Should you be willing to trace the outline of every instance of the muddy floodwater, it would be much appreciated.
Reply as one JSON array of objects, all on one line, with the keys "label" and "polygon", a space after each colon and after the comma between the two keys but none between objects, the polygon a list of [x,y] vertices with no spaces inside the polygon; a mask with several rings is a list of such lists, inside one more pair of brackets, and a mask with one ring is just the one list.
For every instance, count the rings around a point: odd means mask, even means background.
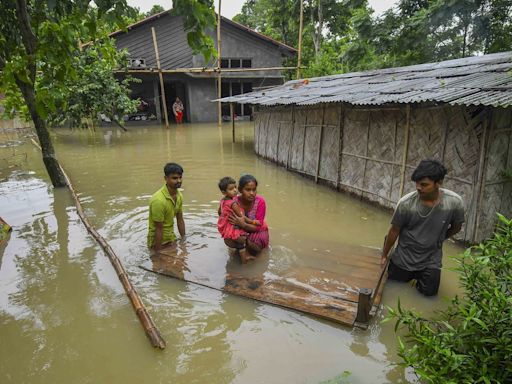
[{"label": "muddy floodwater", "polygon": [[[174,160],[185,168],[183,187],[189,268],[220,276],[230,271],[254,276],[297,268],[311,268],[344,272],[338,258],[353,247],[381,247],[392,214],[290,172],[253,155],[253,123],[237,124],[236,143],[231,143],[231,126],[220,129],[212,124],[173,126],[168,130],[158,126],[132,126],[127,133],[115,128],[101,128],[94,132],[57,129],[54,137],[59,160],[71,178],[91,222],[117,253],[168,345],[164,351],[152,349],[107,257],[87,232],[77,214],[68,189],[52,189],[39,152],[22,131],[0,132],[0,216],[14,228],[6,244],[0,247],[0,383],[323,383],[391,383],[414,382],[414,375],[394,365],[398,361],[393,323],[380,324],[386,310],[380,311],[367,330],[353,329],[303,314],[241,298],[155,274],[138,267],[149,258],[146,242],[149,196],[163,184],[163,164]],[[266,199],[271,248],[249,266],[242,266],[230,257],[217,232],[218,179],[224,176],[238,177],[245,172],[255,175],[259,181],[258,192]],[[387,282],[382,303],[395,307],[399,296],[402,304],[430,314],[459,291],[456,274],[445,269],[438,298],[423,298],[410,285]],[[452,244],[445,244],[445,268],[454,264],[448,259],[462,250]],[[341,379],[342,372],[349,371],[348,378]]]}]

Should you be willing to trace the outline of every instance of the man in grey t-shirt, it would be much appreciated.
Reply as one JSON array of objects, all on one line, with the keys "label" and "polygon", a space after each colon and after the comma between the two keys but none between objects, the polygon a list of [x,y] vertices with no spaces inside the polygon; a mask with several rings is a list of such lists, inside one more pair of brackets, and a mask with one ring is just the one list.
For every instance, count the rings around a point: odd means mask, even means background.
[{"label": "man in grey t-shirt", "polygon": [[388,255],[398,236],[398,244],[391,256],[388,269],[388,279],[406,282],[416,278],[416,287],[419,292],[427,296],[432,296],[437,294],[440,282],[442,259],[442,242],[460,231],[464,220],[464,209],[461,197],[452,191],[440,187],[447,172],[445,167],[438,160],[422,160],[413,173],[411,178],[416,184],[416,190],[402,197],[396,207],[382,253],[382,265],[386,263]]}]

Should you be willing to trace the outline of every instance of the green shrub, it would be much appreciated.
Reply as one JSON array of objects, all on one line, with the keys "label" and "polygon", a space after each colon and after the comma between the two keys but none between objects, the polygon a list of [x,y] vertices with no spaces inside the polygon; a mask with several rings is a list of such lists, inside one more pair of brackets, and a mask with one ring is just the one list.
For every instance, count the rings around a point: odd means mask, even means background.
[{"label": "green shrub", "polygon": [[389,309],[389,314],[385,320],[396,319],[395,333],[399,330],[404,332],[403,340],[398,336],[399,348],[399,355],[403,361],[400,365],[411,367],[422,381],[429,383],[512,383],[512,221],[499,214],[499,221],[493,237],[477,246],[467,249],[462,256],[457,257],[457,270],[464,293],[463,298],[455,297],[447,309],[437,312],[435,318],[427,319],[413,311],[402,308],[399,301],[397,310]]}]

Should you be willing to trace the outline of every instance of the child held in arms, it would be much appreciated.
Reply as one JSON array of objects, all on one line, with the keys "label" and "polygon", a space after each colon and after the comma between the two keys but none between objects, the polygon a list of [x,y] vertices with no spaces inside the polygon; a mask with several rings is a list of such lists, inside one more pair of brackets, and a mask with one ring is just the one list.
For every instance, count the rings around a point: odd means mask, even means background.
[{"label": "child held in arms", "polygon": [[234,199],[238,192],[237,190],[236,181],[230,177],[224,177],[219,181],[218,185],[223,197],[220,201],[218,225],[219,232],[227,244],[226,239],[234,240],[239,249],[240,257],[243,264],[254,258],[248,253],[246,249],[247,233],[243,230],[235,226],[229,222],[230,215],[234,214],[241,218],[245,217],[243,211],[239,204]]}]

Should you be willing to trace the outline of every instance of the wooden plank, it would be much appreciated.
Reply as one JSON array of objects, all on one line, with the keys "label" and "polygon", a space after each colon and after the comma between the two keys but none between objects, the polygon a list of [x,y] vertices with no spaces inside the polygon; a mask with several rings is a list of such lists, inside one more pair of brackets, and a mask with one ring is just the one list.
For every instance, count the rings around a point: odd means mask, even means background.
[{"label": "wooden plank", "polygon": [[279,277],[268,273],[263,277],[247,277],[234,274],[226,273],[223,285],[218,285],[207,279],[195,276],[190,271],[185,260],[177,255],[166,254],[162,256],[153,258],[151,262],[139,266],[148,271],[235,295],[252,299],[261,302],[295,310],[346,325],[352,326],[355,320],[357,308],[357,303],[351,300],[347,300],[344,296],[335,291],[323,290],[318,289],[313,286],[290,279]]},{"label": "wooden plank", "polygon": [[[239,269],[232,266],[238,263],[236,258],[227,262],[226,267],[214,268],[210,266],[202,268],[204,262],[198,263],[196,258],[202,259],[204,255],[189,254],[179,247],[163,250],[160,256],[155,256],[140,267],[149,271],[227,293],[294,310],[333,321],[341,324],[353,326],[356,318],[360,291],[365,289],[373,292],[370,303],[363,308],[367,317],[367,308],[374,308],[380,301],[384,282],[382,278],[382,268],[380,264],[380,251],[375,248],[350,245],[344,245],[335,252],[322,256],[322,269],[318,268],[316,262],[290,266],[277,274],[267,267],[261,271],[262,264],[258,262],[253,270],[251,264]],[[212,262],[218,266],[225,263],[227,255],[214,252]],[[364,323],[356,325],[365,328]]]}]

